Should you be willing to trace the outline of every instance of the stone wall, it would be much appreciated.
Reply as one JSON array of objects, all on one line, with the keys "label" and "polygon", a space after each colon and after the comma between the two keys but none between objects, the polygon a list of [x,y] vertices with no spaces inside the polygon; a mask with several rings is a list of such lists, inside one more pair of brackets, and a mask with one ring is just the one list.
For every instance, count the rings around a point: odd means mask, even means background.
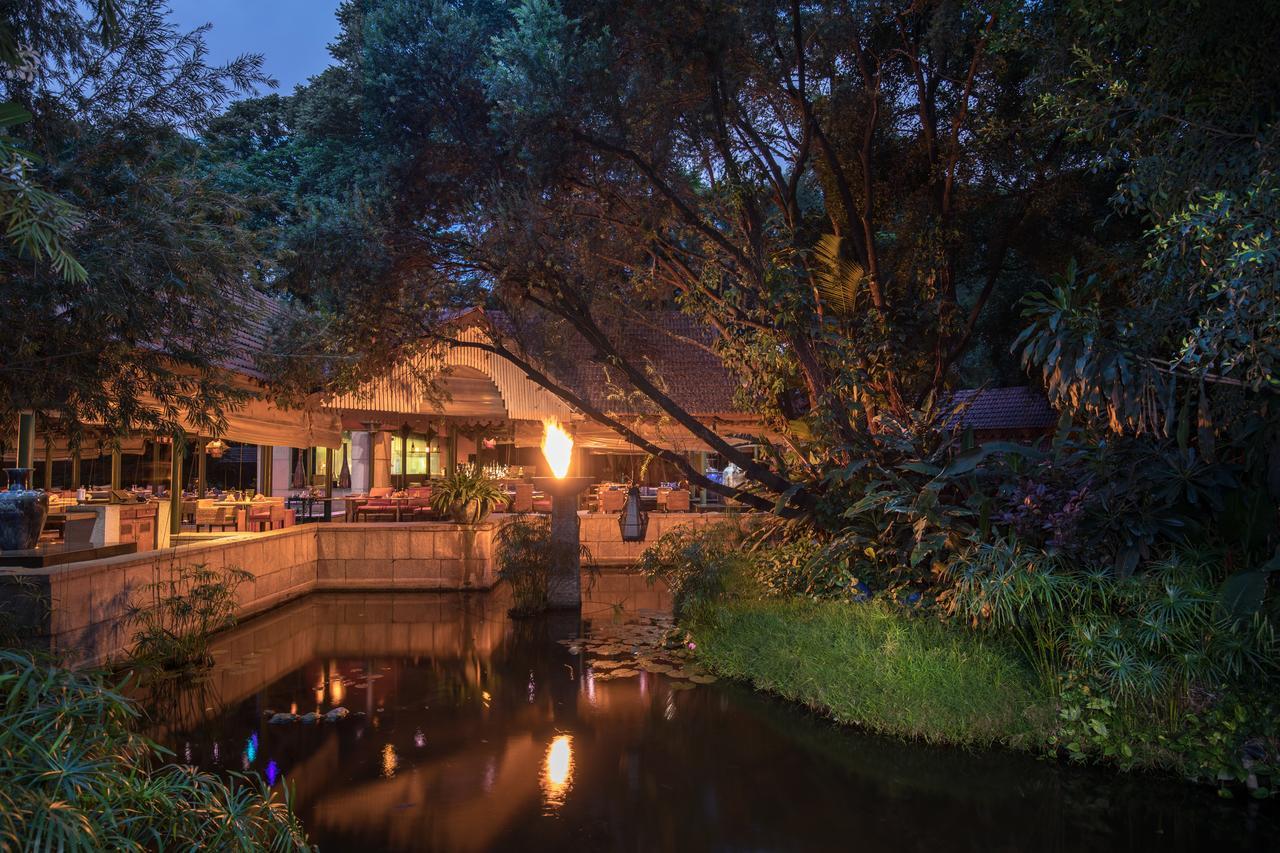
[{"label": "stone wall", "polygon": [[631,565],[635,563],[643,551],[666,533],[678,527],[688,526],[701,527],[733,519],[738,516],[725,513],[673,513],[653,512],[648,515],[649,520],[645,542],[621,542],[618,513],[592,513],[580,514],[580,536],[582,543],[590,549],[596,564],[604,566]]},{"label": "stone wall", "polygon": [[[170,577],[179,566],[243,567],[254,575],[253,581],[240,586],[238,615],[243,619],[314,591],[487,590],[497,582],[493,555],[495,533],[506,517],[496,516],[475,527],[440,522],[307,524],[263,533],[238,534],[142,554],[128,555],[44,569],[0,569],[0,605],[18,621],[19,630],[41,647],[66,654],[75,661],[98,663],[123,654],[129,647],[131,630],[124,616],[146,586]],[[581,514],[581,539],[591,550],[597,566],[620,566],[634,563],[646,546],[674,527],[691,524],[701,526],[732,517],[721,514],[652,514],[645,543],[621,543],[616,514]],[[601,590],[614,605],[624,600],[643,607],[662,605],[640,578],[606,580]]]},{"label": "stone wall", "polygon": [[316,590],[396,590],[489,589],[495,581],[491,558],[494,524],[490,522],[469,528],[448,523],[303,525],[257,534],[243,534],[141,554],[120,556],[45,569],[0,569],[0,601],[18,623],[18,630],[40,647],[67,654],[75,661],[98,663],[126,652],[132,641],[125,617],[130,605],[139,601],[147,585],[170,578],[178,567],[202,564],[218,568],[235,566],[252,572],[254,580],[239,587],[238,617],[245,618]]}]

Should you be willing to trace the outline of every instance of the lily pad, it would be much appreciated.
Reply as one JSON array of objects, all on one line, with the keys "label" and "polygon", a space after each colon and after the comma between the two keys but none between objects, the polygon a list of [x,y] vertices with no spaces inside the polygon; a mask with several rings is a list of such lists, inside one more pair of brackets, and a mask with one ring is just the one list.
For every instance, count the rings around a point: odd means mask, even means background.
[{"label": "lily pad", "polygon": [[708,684],[716,682],[718,680],[716,676],[705,674],[689,675],[689,681],[698,684]]}]

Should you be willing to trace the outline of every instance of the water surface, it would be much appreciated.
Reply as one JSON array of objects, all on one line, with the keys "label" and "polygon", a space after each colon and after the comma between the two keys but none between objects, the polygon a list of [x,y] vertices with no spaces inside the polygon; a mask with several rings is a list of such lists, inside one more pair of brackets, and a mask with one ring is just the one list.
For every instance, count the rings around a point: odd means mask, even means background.
[{"label": "water surface", "polygon": [[[509,620],[505,595],[495,594],[318,594],[259,617],[218,638],[217,668],[209,682],[158,701],[156,736],[174,748],[180,759],[215,769],[252,769],[294,788],[298,810],[322,851],[440,850],[799,851],[1110,851],[1275,850],[1278,826],[1273,804],[1219,800],[1213,792],[1166,780],[1060,766],[1021,755],[923,747],[841,729],[791,706],[724,682],[678,691],[664,675],[644,672],[627,679],[597,681],[582,654],[555,641],[668,604],[664,595],[607,575],[584,612],[585,626],[573,619]],[[340,705],[353,713],[339,723],[273,725],[266,722],[269,712],[323,712]]]}]

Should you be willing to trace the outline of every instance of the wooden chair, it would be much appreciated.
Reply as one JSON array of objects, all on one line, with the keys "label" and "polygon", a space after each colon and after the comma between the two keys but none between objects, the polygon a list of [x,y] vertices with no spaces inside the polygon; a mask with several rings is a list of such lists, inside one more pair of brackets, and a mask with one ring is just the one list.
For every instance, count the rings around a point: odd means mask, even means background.
[{"label": "wooden chair", "polygon": [[181,500],[181,517],[183,521],[189,523],[194,522],[198,506],[197,501],[193,500]]},{"label": "wooden chair", "polygon": [[236,524],[234,513],[234,508],[226,507],[198,507],[195,516],[195,529],[199,533],[202,527],[206,527],[211,533],[215,526],[224,531],[229,527],[234,528]]},{"label": "wooden chair", "polygon": [[355,517],[357,521],[363,520],[368,521],[371,517],[381,520],[399,521],[399,511],[394,502],[388,499],[371,499],[360,505],[355,510]]},{"label": "wooden chair", "polygon": [[691,496],[689,490],[683,489],[673,489],[666,495],[666,512],[691,512]]},{"label": "wooden chair", "polygon": [[264,502],[259,505],[254,505],[249,509],[247,517],[247,525],[250,530],[259,531],[269,530],[273,528],[272,505]]},{"label": "wooden chair", "polygon": [[627,496],[627,492],[621,489],[606,489],[600,493],[600,511],[604,513],[617,512],[621,512],[625,507]]},{"label": "wooden chair", "polygon": [[405,491],[409,499],[402,512],[402,516],[417,520],[427,520],[434,517],[434,511],[430,503],[431,487],[412,486]]},{"label": "wooden chair", "polygon": [[371,488],[368,495],[370,499],[389,498],[394,494],[394,487],[378,487],[376,488]]},{"label": "wooden chair", "polygon": [[533,511],[533,502],[534,488],[532,483],[519,482],[514,485],[515,493],[511,503],[511,511],[515,513],[528,513]]}]

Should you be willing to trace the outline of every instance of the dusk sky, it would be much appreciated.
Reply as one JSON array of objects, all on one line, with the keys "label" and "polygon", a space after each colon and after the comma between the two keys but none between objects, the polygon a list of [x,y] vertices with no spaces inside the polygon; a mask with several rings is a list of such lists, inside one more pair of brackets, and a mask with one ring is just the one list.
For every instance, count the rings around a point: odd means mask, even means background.
[{"label": "dusk sky", "polygon": [[326,48],[337,34],[338,28],[334,13],[340,0],[170,0],[173,20],[188,30],[205,23],[212,23],[213,27],[207,38],[213,63],[224,62],[241,53],[262,53],[265,57],[265,71],[279,81],[279,94],[290,94],[293,88],[324,69],[332,61]]}]

